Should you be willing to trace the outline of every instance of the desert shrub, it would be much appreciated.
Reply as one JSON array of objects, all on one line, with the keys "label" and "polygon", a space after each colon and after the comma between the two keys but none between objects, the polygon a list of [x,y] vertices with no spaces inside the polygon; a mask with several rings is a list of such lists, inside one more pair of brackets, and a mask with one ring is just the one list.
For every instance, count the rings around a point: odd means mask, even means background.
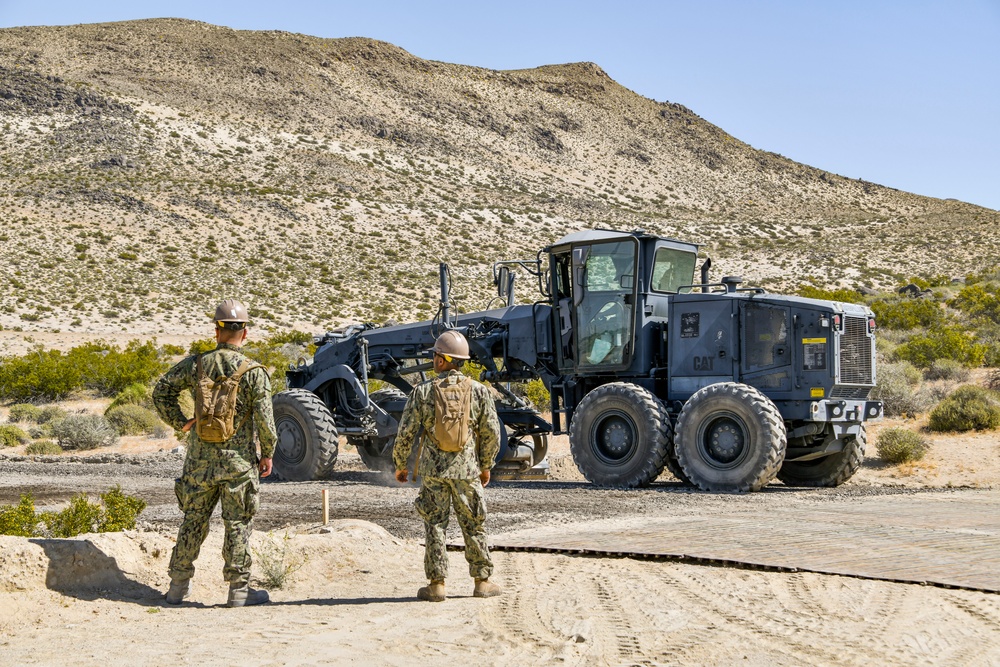
[{"label": "desert shrub", "polygon": [[1000,323],[1000,297],[986,288],[990,284],[977,283],[963,287],[955,298],[948,302],[950,306],[973,317],[981,317]]},{"label": "desert shrub", "polygon": [[[123,493],[119,485],[99,496],[103,504],[92,503],[84,493],[78,494],[72,498],[68,507],[58,512],[44,512],[36,514],[31,494],[23,494],[18,506],[0,506],[0,534],[28,537],[42,536],[64,538],[90,532],[114,532],[135,529],[137,517],[146,506],[145,501]],[[39,531],[40,524],[44,524],[45,530]]]},{"label": "desert shrub", "polygon": [[174,430],[166,424],[159,420],[149,435],[154,439],[165,439],[174,434]]},{"label": "desert shrub", "polygon": [[8,416],[8,421],[12,422],[33,423],[37,423],[42,409],[35,405],[28,403],[20,403],[11,406]]},{"label": "desert shrub", "polygon": [[73,496],[68,507],[59,512],[42,512],[41,517],[51,537],[64,538],[95,531],[101,515],[101,509],[99,505],[90,502],[84,493]]},{"label": "desert shrub", "polygon": [[151,433],[160,421],[156,413],[149,409],[139,405],[129,404],[124,404],[109,410],[105,413],[105,417],[120,435],[139,435]]},{"label": "desert shrub", "polygon": [[929,442],[917,433],[904,428],[892,427],[884,430],[879,434],[876,444],[876,450],[879,457],[888,463],[895,464],[919,460],[924,457],[929,448]]},{"label": "desert shrub", "polygon": [[924,373],[924,378],[928,380],[952,380],[958,382],[967,382],[970,376],[970,370],[958,362],[952,359],[936,359]]},{"label": "desert shrub", "polygon": [[160,353],[165,357],[174,357],[182,355],[186,352],[183,347],[175,344],[163,344],[160,349]]},{"label": "desert shrub", "polygon": [[207,338],[194,341],[189,347],[188,353],[191,355],[203,354],[215,349],[218,343],[213,339]]},{"label": "desert shrub", "polygon": [[820,288],[810,285],[800,286],[795,292],[799,295],[808,298],[850,303],[864,303],[864,297],[860,292],[854,289],[846,289],[842,288],[833,290]]},{"label": "desert shrub", "polygon": [[153,342],[132,341],[123,349],[104,343],[90,343],[73,348],[67,352],[37,348],[26,356],[0,358],[0,398],[19,401],[42,400],[60,400],[81,389],[93,389],[105,395],[113,395],[133,383],[149,384],[166,369]]},{"label": "desert shrub", "polygon": [[11,424],[0,425],[0,447],[10,447],[29,442],[30,439],[27,433],[19,427]]},{"label": "desert shrub", "polygon": [[56,443],[51,440],[45,439],[38,440],[29,444],[25,447],[25,454],[30,455],[58,455],[63,453],[63,449]]},{"label": "desert shrub", "polygon": [[81,368],[66,363],[61,351],[36,349],[30,356],[5,358],[0,361],[0,398],[22,401],[40,398],[51,400],[60,400],[82,386]]},{"label": "desert shrub", "polygon": [[878,365],[877,384],[872,393],[874,399],[883,401],[884,415],[889,416],[914,415],[927,409],[930,405],[920,393],[916,391],[915,386],[920,382],[920,372],[911,364],[907,362],[897,362]]},{"label": "desert shrub", "polygon": [[53,423],[62,419],[68,415],[67,411],[57,406],[48,406],[41,409],[41,411],[37,419],[37,423],[43,425]]},{"label": "desert shrub", "polygon": [[0,505],[0,534],[25,537],[31,537],[36,535],[36,526],[39,521],[36,515],[33,500],[31,494],[21,494],[19,505]]},{"label": "desert shrub", "polygon": [[976,385],[963,385],[953,392],[930,412],[928,427],[933,431],[948,431],[991,430],[1000,427],[1000,401],[993,391]]},{"label": "desert shrub", "polygon": [[117,408],[126,405],[134,405],[149,408],[153,407],[150,389],[148,385],[140,383],[134,383],[129,385],[115,395],[109,406],[105,411],[105,415]]},{"label": "desert shrub", "polygon": [[550,395],[541,379],[534,379],[525,384],[524,388],[525,396],[535,409],[541,411],[546,411],[551,408]]},{"label": "desert shrub", "polygon": [[119,484],[100,496],[104,506],[98,526],[98,532],[116,532],[135,529],[137,517],[146,506],[146,502],[139,498],[125,494]]},{"label": "desert shrub", "polygon": [[281,589],[288,583],[291,576],[305,564],[306,558],[288,553],[290,537],[287,532],[279,541],[269,532],[259,548],[251,548],[255,563],[259,571],[258,577],[264,588],[271,589]]},{"label": "desert shrub", "polygon": [[896,358],[909,361],[919,368],[929,368],[937,359],[952,359],[968,367],[974,367],[982,365],[985,356],[986,348],[965,331],[955,326],[940,326],[914,336],[896,348],[895,353]]},{"label": "desert shrub", "polygon": [[944,314],[938,303],[930,299],[902,297],[875,301],[870,306],[880,327],[888,329],[909,330],[919,327],[928,328],[940,324],[944,319]]},{"label": "desert shrub", "polygon": [[99,391],[102,395],[114,395],[133,384],[149,385],[166,370],[167,365],[159,356],[158,350],[152,341],[141,343],[137,339],[128,343],[124,349],[102,343],[94,343],[74,348],[68,355],[78,354],[84,359],[80,363],[86,367],[87,371],[84,375],[85,387]]},{"label": "desert shrub", "polygon": [[85,450],[92,449],[102,446],[109,446],[114,444],[118,441],[119,435],[116,429],[105,417],[98,415],[71,415],[53,424],[53,434],[59,445],[66,449],[76,449]]}]

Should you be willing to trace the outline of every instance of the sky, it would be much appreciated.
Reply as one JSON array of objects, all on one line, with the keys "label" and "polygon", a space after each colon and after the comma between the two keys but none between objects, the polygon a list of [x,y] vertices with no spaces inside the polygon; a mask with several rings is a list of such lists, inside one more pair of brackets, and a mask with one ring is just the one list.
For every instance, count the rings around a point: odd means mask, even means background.
[{"label": "sky", "polygon": [[817,168],[927,196],[958,199],[1000,211],[1000,0],[646,0],[507,0],[503,2],[425,0],[284,0],[277,2],[214,0],[86,0],[0,0],[0,27],[89,23],[164,17],[187,18],[238,29],[290,31],[328,38],[362,36],[390,42],[421,58],[502,70],[581,61],[595,62],[620,84],[655,101],[679,103],[743,142]]}]

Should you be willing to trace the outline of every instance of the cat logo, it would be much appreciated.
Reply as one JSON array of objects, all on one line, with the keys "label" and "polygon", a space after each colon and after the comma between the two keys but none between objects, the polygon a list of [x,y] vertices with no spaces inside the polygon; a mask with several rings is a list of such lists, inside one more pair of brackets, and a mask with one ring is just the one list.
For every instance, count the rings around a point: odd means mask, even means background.
[{"label": "cat logo", "polygon": [[714,367],[714,357],[710,356],[695,356],[693,359],[693,366],[695,371],[711,371]]}]

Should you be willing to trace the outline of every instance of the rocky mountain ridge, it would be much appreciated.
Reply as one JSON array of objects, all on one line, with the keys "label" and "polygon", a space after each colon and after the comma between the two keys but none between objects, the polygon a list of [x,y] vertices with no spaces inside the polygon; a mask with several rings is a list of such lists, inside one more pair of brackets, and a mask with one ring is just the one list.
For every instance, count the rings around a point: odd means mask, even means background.
[{"label": "rocky mountain ridge", "polygon": [[679,104],[649,100],[618,85],[595,63],[578,63],[507,72],[424,60],[390,44],[362,38],[324,39],[288,33],[238,31],[176,18],[121,23],[0,30],[0,286],[0,327],[39,331],[174,334],[201,331],[204,311],[226,296],[245,298],[266,328],[324,330],[346,321],[429,318],[437,307],[437,264],[451,262],[460,307],[479,310],[491,296],[490,264],[502,258],[528,258],[566,233],[588,227],[645,230],[702,243],[719,273],[743,274],[747,281],[781,289],[809,281],[826,286],[890,286],[911,275],[961,275],[997,253],[999,213],[968,204],[929,198],[829,173],[753,148]]}]

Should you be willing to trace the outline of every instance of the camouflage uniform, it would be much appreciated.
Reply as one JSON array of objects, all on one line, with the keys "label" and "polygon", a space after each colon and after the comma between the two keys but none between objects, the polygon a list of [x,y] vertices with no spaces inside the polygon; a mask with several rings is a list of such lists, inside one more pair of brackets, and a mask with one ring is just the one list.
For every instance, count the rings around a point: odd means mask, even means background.
[{"label": "camouflage uniform", "polygon": [[[261,367],[247,372],[240,381],[234,425],[243,424],[229,441],[221,443],[208,443],[200,440],[193,425],[188,434],[188,447],[182,475],[175,483],[175,493],[184,516],[169,566],[169,575],[176,580],[191,579],[195,569],[193,564],[208,533],[210,517],[220,498],[225,531],[223,554],[225,560],[224,577],[229,583],[246,584],[249,578],[251,562],[248,545],[254,516],[259,506],[258,488],[259,484],[258,458],[253,436],[256,423],[261,457],[272,458],[276,440],[269,375]],[[190,356],[171,368],[158,382],[153,391],[153,401],[161,418],[178,431],[189,421],[179,407],[178,398],[183,390],[193,391],[197,381],[196,356]],[[216,349],[202,356],[203,371],[210,377],[231,376],[246,358],[235,345],[220,342]]]},{"label": "camouflage uniform", "polygon": [[500,424],[493,399],[485,386],[477,382],[473,383],[469,440],[460,452],[446,452],[439,449],[434,439],[434,405],[431,391],[433,382],[457,383],[463,376],[457,369],[440,373],[437,379],[423,383],[415,388],[408,400],[401,419],[393,452],[393,458],[396,470],[405,470],[412,448],[422,427],[424,443],[417,468],[423,483],[414,507],[425,522],[425,574],[430,581],[443,580],[447,577],[448,564],[445,541],[445,533],[453,504],[465,540],[465,553],[472,577],[485,580],[492,574],[493,565],[489,555],[484,527],[486,507],[480,472],[490,470],[499,449]]}]

